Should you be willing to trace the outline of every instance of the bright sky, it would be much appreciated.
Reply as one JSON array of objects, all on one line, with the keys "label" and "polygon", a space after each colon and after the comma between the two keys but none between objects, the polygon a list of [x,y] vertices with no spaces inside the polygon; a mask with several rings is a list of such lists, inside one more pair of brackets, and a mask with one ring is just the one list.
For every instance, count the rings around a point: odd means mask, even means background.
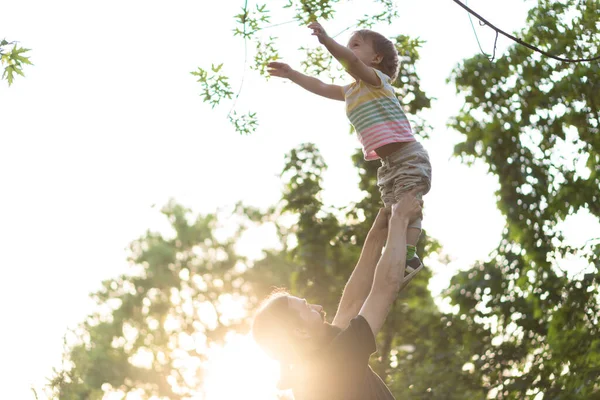
[{"label": "bright sky", "polygon": [[[0,234],[3,289],[0,296],[4,324],[0,339],[2,398],[19,399],[32,398],[30,387],[42,385],[60,359],[63,334],[92,310],[88,294],[98,288],[101,281],[126,271],[126,246],[148,229],[162,226],[159,209],[171,197],[198,212],[207,213],[242,202],[265,207],[280,199],[282,183],[278,177],[287,152],[302,142],[316,142],[330,168],[325,179],[325,202],[340,206],[359,198],[358,177],[349,158],[358,144],[349,133],[342,103],[319,98],[278,79],[266,80],[249,71],[236,109],[242,113],[250,109],[258,113],[260,127],[253,136],[239,136],[225,118],[231,102],[212,110],[199,98],[200,88],[189,71],[223,62],[236,90],[242,77],[243,42],[230,34],[244,1],[179,1],[173,2],[108,0],[101,2],[23,0],[4,3],[0,15],[0,35],[31,49],[32,63],[10,89],[0,81]],[[378,27],[387,35],[405,33],[425,40],[418,69],[426,94],[438,99],[426,116],[435,129],[425,144],[433,163],[433,189],[426,198],[424,227],[441,242],[453,261],[449,271],[433,267],[432,291],[437,292],[447,284],[452,272],[486,256],[497,245],[504,222],[495,206],[496,181],[480,164],[469,168],[450,156],[460,136],[444,126],[459,109],[462,102],[446,79],[457,62],[479,51],[466,13],[450,0],[426,2],[400,0],[401,16],[394,28]],[[528,3],[518,0],[495,1],[471,0],[468,4],[502,29],[513,31],[523,27]],[[289,24],[269,31],[276,36],[282,57],[294,67],[300,67],[295,49],[318,44],[308,29]],[[326,28],[333,35],[353,23],[342,11]],[[475,23],[485,50],[492,51],[493,33]],[[246,242],[246,252],[255,253],[264,243]],[[498,38],[498,53],[511,43],[502,37]],[[344,44],[349,36],[348,32],[337,37]],[[289,21],[282,15],[271,23]],[[368,1],[352,1],[358,7]]]}]

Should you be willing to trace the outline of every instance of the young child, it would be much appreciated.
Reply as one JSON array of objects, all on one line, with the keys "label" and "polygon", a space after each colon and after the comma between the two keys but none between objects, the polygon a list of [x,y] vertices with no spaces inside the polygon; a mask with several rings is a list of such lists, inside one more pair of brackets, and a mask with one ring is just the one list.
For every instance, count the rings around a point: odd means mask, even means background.
[{"label": "young child", "polygon": [[[420,198],[431,189],[431,168],[428,153],[415,138],[410,125],[396,96],[392,83],[396,79],[398,71],[398,53],[393,43],[382,35],[370,30],[361,30],[354,32],[347,46],[342,46],[329,36],[318,22],[313,22],[308,26],[316,37],[342,65],[355,81],[349,85],[341,86],[328,84],[294,70],[289,65],[278,62],[272,62],[268,64],[270,75],[289,79],[310,92],[332,99],[346,102],[346,112],[349,120],[355,128],[362,146],[365,160],[381,159],[381,164],[377,173],[377,181],[384,204],[388,207],[395,203],[401,194],[414,188],[420,188]],[[419,218],[409,226],[407,237],[406,273],[410,273],[423,265],[415,252],[421,231],[421,221]]]}]

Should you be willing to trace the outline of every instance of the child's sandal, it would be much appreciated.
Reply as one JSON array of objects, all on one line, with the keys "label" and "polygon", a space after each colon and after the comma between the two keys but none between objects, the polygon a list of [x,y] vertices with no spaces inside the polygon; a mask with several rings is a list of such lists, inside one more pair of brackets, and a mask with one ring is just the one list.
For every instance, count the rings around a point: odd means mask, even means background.
[{"label": "child's sandal", "polygon": [[422,267],[422,263],[420,259],[416,254],[415,256],[408,260],[407,259],[405,271],[405,276],[408,275],[413,272]]}]

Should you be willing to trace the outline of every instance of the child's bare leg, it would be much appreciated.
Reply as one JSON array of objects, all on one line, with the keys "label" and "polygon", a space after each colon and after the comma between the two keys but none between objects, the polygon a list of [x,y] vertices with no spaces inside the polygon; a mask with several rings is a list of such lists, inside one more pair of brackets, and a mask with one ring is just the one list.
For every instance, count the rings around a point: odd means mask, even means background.
[{"label": "child's bare leg", "polygon": [[408,245],[416,246],[419,240],[421,233],[421,229],[413,227],[409,227],[407,231],[407,237],[406,241]]},{"label": "child's bare leg", "polygon": [[[420,259],[416,253],[416,247],[420,237],[421,233],[421,223],[422,221],[420,217],[419,219],[410,224],[407,230],[407,238],[406,242],[407,246],[406,261],[406,271],[410,273],[422,267],[422,263]],[[420,193],[419,197],[423,196]]]}]

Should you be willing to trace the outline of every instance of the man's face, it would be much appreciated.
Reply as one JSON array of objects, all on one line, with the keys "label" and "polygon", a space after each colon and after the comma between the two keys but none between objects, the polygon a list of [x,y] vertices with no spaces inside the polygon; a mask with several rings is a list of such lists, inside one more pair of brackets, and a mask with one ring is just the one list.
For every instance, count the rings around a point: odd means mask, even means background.
[{"label": "man's face", "polygon": [[310,336],[318,335],[322,329],[322,327],[325,323],[325,313],[322,306],[318,305],[310,304],[304,299],[293,296],[288,296],[288,305],[291,310],[296,311],[304,323],[307,330],[312,335]]}]

